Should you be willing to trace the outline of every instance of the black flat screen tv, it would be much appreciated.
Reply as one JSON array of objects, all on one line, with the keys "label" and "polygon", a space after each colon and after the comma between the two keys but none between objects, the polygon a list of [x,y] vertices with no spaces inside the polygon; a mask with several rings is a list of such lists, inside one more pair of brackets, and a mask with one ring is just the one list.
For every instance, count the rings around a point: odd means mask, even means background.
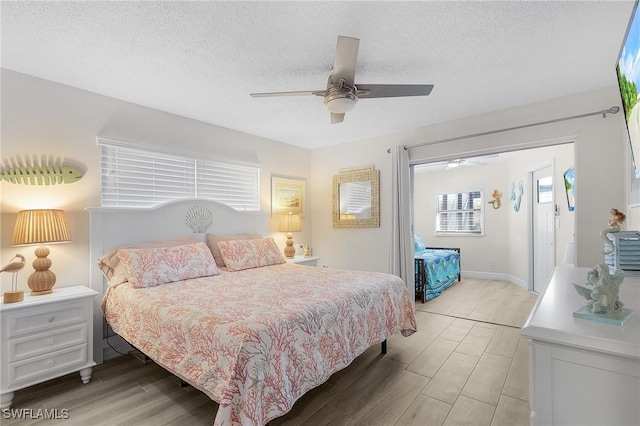
[{"label": "black flat screen tv", "polygon": [[640,14],[638,6],[638,1],[636,1],[621,50],[616,68],[617,72],[619,86],[631,148],[635,170],[635,178],[640,180],[640,107],[638,91],[640,87]]}]

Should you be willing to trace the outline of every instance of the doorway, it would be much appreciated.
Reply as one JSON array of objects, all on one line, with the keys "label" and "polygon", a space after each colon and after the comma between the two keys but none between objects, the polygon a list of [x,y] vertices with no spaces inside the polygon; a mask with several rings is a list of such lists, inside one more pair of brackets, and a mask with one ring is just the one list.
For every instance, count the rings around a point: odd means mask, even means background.
[{"label": "doorway", "polygon": [[531,243],[532,247],[532,263],[531,267],[532,275],[533,291],[539,293],[544,290],[555,267],[555,225],[556,207],[554,193],[554,174],[553,165],[547,165],[531,172],[531,187],[532,201],[531,205],[532,229]]},{"label": "doorway", "polygon": [[[542,271],[535,273],[544,283],[536,285],[536,292],[547,284],[544,277],[553,270],[555,264],[562,262],[561,252],[574,238],[575,211],[569,208],[563,175],[566,171],[574,166],[574,146],[572,142],[550,146],[490,155],[485,157],[467,157],[452,168],[448,160],[427,162],[412,165],[412,221],[415,231],[429,247],[453,247],[461,249],[462,277],[507,281],[529,291],[534,291],[533,276],[534,255],[533,244],[533,201],[538,199],[537,189],[533,190],[533,171],[550,166],[552,180],[550,188],[543,179],[541,186],[542,207],[552,208],[550,214],[546,215],[547,231],[554,234],[546,239],[550,246],[538,251],[543,254],[548,272]],[[436,232],[437,194],[443,190],[454,191],[470,190],[478,187],[483,188],[483,234],[467,235],[446,235]],[[500,202],[489,203],[495,190],[501,195]]]}]

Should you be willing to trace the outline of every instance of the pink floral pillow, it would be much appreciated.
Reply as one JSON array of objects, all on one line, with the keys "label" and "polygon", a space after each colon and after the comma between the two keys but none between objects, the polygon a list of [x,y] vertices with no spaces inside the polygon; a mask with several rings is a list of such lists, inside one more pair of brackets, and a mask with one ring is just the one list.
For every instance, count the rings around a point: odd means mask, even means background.
[{"label": "pink floral pillow", "polygon": [[246,269],[284,263],[286,262],[283,256],[272,237],[264,239],[240,240],[219,241],[218,244],[222,257],[227,268],[232,271],[237,271]]},{"label": "pink floral pillow", "polygon": [[123,249],[158,248],[185,245],[198,242],[194,234],[182,237],[172,239],[138,243],[118,247],[105,254],[98,259],[98,264],[101,271],[106,278],[109,286],[113,287],[127,282],[126,271],[119,259],[118,252]]},{"label": "pink floral pillow", "polygon": [[125,269],[128,281],[137,288],[154,286],[170,282],[178,281],[205,276],[218,275],[219,271],[210,250],[204,242],[191,244],[159,248],[123,249],[118,252],[120,260]]}]

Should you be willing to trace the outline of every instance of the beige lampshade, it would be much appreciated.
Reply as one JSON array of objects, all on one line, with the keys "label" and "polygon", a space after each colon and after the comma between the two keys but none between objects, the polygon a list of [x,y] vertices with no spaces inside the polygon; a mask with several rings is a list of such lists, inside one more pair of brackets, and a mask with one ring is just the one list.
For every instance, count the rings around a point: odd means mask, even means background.
[{"label": "beige lampshade", "polygon": [[279,231],[284,232],[299,232],[302,230],[301,221],[300,215],[290,213],[286,215],[283,215],[281,221],[279,225]]},{"label": "beige lampshade", "polygon": [[49,210],[29,210],[19,211],[12,239],[12,245],[43,244],[35,250],[36,258],[33,262],[34,272],[28,277],[28,285],[31,290],[31,295],[42,295],[51,293],[56,280],[55,274],[49,270],[52,261],[47,257],[50,251],[43,243],[65,242],[71,240],[69,231],[64,214],[62,210],[47,209]]},{"label": "beige lampshade", "polygon": [[286,246],[284,250],[285,257],[289,258],[293,258],[295,254],[294,241],[291,232],[299,232],[302,230],[301,221],[300,215],[294,214],[290,213],[282,216],[279,226],[279,231],[288,233],[287,235]]},{"label": "beige lampshade", "polygon": [[60,210],[49,209],[47,210],[24,210],[19,212],[14,230],[12,241],[12,245],[16,245],[39,244],[57,242],[63,242],[71,240],[67,223],[64,215],[64,211]]}]

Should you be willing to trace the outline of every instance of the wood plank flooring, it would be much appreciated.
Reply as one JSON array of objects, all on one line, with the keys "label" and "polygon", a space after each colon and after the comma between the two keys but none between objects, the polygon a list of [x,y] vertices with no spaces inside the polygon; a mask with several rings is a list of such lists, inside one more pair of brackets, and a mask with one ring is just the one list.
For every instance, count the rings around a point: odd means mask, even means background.
[{"label": "wood plank flooring", "polygon": [[[270,425],[502,425],[508,426],[529,425],[528,382],[528,350],[526,340],[519,336],[519,329],[537,297],[509,283],[495,281],[463,279],[434,300],[424,304],[417,302],[418,332],[407,338],[398,335],[388,338],[388,355],[382,356],[378,345],[370,348],[345,369],[333,375],[326,383],[303,396],[288,414],[271,422]],[[36,414],[38,409],[68,409],[68,419],[2,419],[2,425],[134,425],[138,426],[185,425],[211,425],[218,405],[200,392],[190,387],[180,388],[179,380],[153,363],[143,364],[132,356],[121,356],[96,367],[91,382],[84,386],[76,373],[16,392],[12,409],[24,409]]]}]

